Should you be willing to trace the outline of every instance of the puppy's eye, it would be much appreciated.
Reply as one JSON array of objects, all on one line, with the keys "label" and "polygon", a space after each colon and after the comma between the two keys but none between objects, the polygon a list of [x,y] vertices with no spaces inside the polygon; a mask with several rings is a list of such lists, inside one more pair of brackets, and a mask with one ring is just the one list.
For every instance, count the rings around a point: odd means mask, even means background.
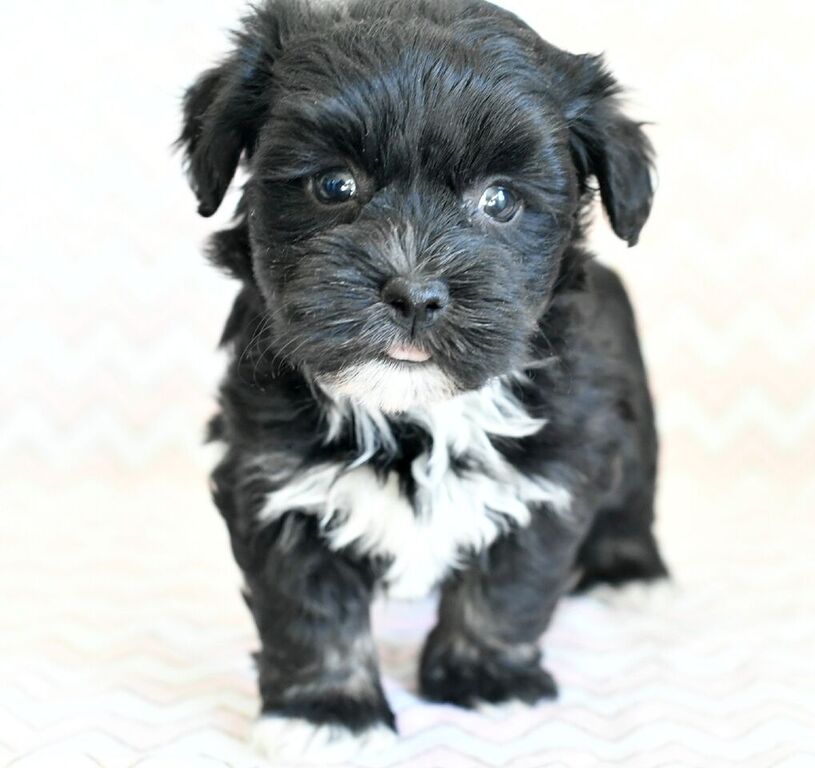
[{"label": "puppy's eye", "polygon": [[334,169],[320,173],[312,178],[311,186],[315,197],[324,204],[337,204],[346,202],[356,197],[358,187],[356,179],[351,172],[345,169]]},{"label": "puppy's eye", "polygon": [[515,217],[521,206],[520,200],[511,190],[504,186],[492,185],[485,190],[479,202],[479,208],[484,214],[497,221],[503,223],[509,222]]}]

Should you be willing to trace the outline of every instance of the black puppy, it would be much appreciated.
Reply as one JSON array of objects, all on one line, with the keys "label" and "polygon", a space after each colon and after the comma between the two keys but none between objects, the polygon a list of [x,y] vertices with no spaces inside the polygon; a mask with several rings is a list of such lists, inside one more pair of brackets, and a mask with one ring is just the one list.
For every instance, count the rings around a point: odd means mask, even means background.
[{"label": "black puppy", "polygon": [[227,523],[262,644],[258,660],[263,713],[255,739],[270,758],[338,759],[395,726],[382,690],[369,625],[369,603],[378,587],[399,597],[441,588],[440,614],[420,659],[420,691],[430,699],[465,705],[516,699],[532,702],[555,695],[554,681],[542,667],[538,642],[564,589],[666,574],[651,532],[657,447],[650,399],[630,305],[617,276],[593,262],[582,246],[582,216],[596,183],[615,233],[634,246],[651,208],[650,147],[639,126],[620,113],[617,85],[598,57],[570,55],[544,42],[516,17],[481,0],[355,0],[333,6],[271,0],[246,19],[228,59],[202,75],[185,96],[182,144],[202,215],[215,213],[242,158],[249,175],[234,227],[213,236],[210,258],[243,282],[222,338],[232,357],[210,436],[227,447],[213,478],[214,498]]}]

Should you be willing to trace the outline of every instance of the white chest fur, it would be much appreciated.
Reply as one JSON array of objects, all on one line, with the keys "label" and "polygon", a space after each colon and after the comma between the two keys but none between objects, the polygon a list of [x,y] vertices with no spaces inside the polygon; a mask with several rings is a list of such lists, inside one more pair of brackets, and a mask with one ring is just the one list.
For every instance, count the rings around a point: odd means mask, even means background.
[{"label": "white chest fur", "polygon": [[[412,411],[404,416],[422,426],[432,436],[432,449],[416,457],[410,468],[416,489],[411,500],[402,493],[396,472],[379,477],[366,463],[377,448],[393,444],[394,439],[382,415],[365,412],[347,402],[337,404],[331,416],[332,432],[346,419],[354,418],[361,458],[350,467],[345,464],[321,464],[291,477],[281,488],[269,495],[259,517],[268,522],[295,508],[317,515],[328,545],[335,550],[349,548],[361,554],[385,558],[389,564],[384,583],[391,597],[412,598],[424,596],[469,552],[483,550],[510,527],[527,525],[530,519],[529,504],[547,503],[564,514],[570,506],[569,491],[541,476],[520,474],[493,446],[489,436],[522,437],[540,431],[545,422],[530,417],[501,381],[441,404]],[[461,459],[469,467],[462,470]]]}]

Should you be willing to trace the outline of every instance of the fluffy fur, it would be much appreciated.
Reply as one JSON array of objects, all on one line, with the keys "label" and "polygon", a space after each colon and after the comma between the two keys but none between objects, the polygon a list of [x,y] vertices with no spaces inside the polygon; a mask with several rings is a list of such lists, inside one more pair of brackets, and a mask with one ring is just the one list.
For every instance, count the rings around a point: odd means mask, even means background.
[{"label": "fluffy fur", "polygon": [[[317,517],[328,548],[387,561],[381,584],[392,598],[421,598],[465,560],[465,554],[485,550],[500,534],[529,523],[531,505],[549,504],[556,512],[567,516],[571,501],[569,491],[541,476],[519,473],[492,444],[493,437],[522,437],[538,432],[545,422],[529,417],[522,405],[498,379],[490,385],[444,403],[405,411],[403,417],[426,431],[431,441],[429,450],[418,455],[411,463],[409,479],[415,485],[411,499],[403,491],[399,471],[377,472],[367,465],[366,456],[374,456],[377,444],[390,446],[395,459],[399,447],[384,419],[377,428],[388,434],[371,432],[359,442],[360,456],[350,465],[346,462],[324,463],[279,479],[279,488],[269,494],[257,518],[262,522],[273,521],[296,507]],[[465,455],[478,470],[473,472],[456,472],[455,457]],[[273,476],[273,460],[260,471]]]},{"label": "fluffy fur", "polygon": [[[430,698],[472,707],[515,699],[530,702],[556,694],[554,681],[540,664],[539,640],[564,589],[666,574],[651,532],[657,448],[652,409],[631,309],[618,278],[592,261],[582,246],[582,216],[596,184],[614,231],[633,246],[651,210],[650,147],[640,127],[620,111],[617,85],[598,57],[570,55],[544,42],[514,16],[480,0],[360,0],[320,5],[294,0],[271,0],[254,10],[235,37],[233,52],[188,89],[180,141],[202,215],[215,213],[241,160],[249,176],[233,227],[213,236],[209,257],[242,283],[222,339],[231,356],[210,436],[227,447],[212,480],[214,499],[227,524],[262,646],[257,658],[263,710],[258,739],[266,755],[289,757],[314,745],[360,745],[395,723],[381,687],[369,622],[369,603],[377,587],[410,596],[440,587],[439,617],[421,656],[420,688]],[[332,172],[342,176],[330,189],[351,190],[346,198],[326,199],[319,181]],[[512,203],[503,220],[487,204],[497,190]]]},{"label": "fluffy fur", "polygon": [[254,725],[251,736],[251,742],[256,751],[273,764],[311,764],[317,766],[347,763],[363,750],[375,752],[387,749],[396,740],[393,731],[383,726],[372,728],[360,735],[355,735],[341,727],[282,717],[264,716]]}]

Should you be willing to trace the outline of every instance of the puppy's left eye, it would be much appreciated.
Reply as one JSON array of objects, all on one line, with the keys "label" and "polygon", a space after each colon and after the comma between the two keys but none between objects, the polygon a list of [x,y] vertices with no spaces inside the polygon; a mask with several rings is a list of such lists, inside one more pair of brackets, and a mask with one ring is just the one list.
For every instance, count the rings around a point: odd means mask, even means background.
[{"label": "puppy's left eye", "polygon": [[492,185],[485,190],[479,202],[479,208],[484,214],[501,223],[507,223],[515,217],[521,207],[521,203],[516,194],[506,187],[499,185]]},{"label": "puppy's left eye", "polygon": [[315,197],[324,204],[337,204],[346,202],[356,197],[358,188],[357,182],[353,174],[345,169],[334,169],[320,173],[312,178],[311,186]]}]

